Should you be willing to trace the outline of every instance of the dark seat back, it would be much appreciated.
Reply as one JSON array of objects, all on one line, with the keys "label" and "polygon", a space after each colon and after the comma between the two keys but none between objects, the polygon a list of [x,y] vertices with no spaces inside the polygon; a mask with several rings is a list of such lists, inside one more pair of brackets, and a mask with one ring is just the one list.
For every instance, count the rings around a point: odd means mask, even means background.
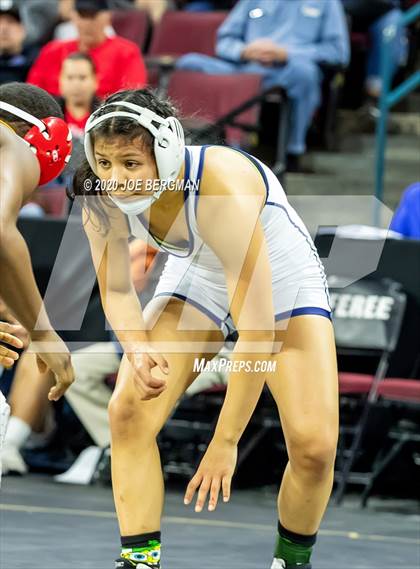
[{"label": "dark seat back", "polygon": [[130,40],[137,44],[142,53],[144,53],[151,31],[151,21],[147,12],[143,10],[120,10],[112,12],[112,25],[117,35]]},{"label": "dark seat back", "polygon": [[[180,109],[183,117],[193,117],[211,122],[215,122],[261,92],[261,76],[252,74],[228,75],[208,75],[204,73],[178,70],[172,74],[168,88],[168,95]],[[254,106],[236,117],[235,121],[250,124],[255,124],[258,117],[258,106]]]},{"label": "dark seat back", "polygon": [[212,56],[215,54],[215,47],[217,30],[226,17],[227,13],[223,11],[207,12],[193,12],[167,11],[163,16],[161,21],[155,29],[150,48],[149,55],[153,56],[166,55],[178,56],[193,52],[200,53]]}]

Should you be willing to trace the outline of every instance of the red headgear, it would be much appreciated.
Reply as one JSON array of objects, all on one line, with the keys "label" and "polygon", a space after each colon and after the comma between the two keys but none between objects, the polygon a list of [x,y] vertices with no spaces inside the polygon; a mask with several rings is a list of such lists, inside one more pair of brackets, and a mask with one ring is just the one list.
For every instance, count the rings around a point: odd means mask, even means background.
[{"label": "red headgear", "polygon": [[62,119],[55,117],[49,117],[41,120],[26,112],[10,104],[4,102],[0,102],[0,109],[15,115],[34,125],[24,137],[24,139],[37,157],[40,167],[40,174],[39,185],[45,184],[57,177],[63,170],[70,159],[72,148],[72,137],[71,132],[67,124]]}]

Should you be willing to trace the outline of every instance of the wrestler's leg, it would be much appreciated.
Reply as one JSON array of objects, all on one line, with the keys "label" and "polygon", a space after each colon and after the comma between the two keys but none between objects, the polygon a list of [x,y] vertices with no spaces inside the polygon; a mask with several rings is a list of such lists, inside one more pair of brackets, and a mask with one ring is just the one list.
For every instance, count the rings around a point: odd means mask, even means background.
[{"label": "wrestler's leg", "polygon": [[[287,537],[291,538],[309,549],[321,522],[332,490],[335,457],[338,434],[338,386],[335,345],[332,325],[329,319],[319,316],[308,315],[291,318],[287,331],[277,335],[284,343],[281,351],[276,358],[277,364],[276,373],[268,376],[268,384],[278,406],[289,457],[289,462],[285,471],[278,499],[280,530]],[[281,548],[276,553],[276,558],[281,556]],[[307,558],[303,554],[302,563]],[[283,550],[287,549],[283,543]]]},{"label": "wrestler's leg", "polygon": [[[141,401],[134,384],[132,368],[127,359],[123,358],[116,387],[109,406],[112,444],[112,468],[115,502],[122,536],[142,534],[159,530],[163,503],[163,478],[156,438],[178,400],[198,374],[193,369],[195,358],[207,357],[205,343],[209,341],[221,347],[224,338],[220,330],[212,320],[194,307],[177,299],[171,299],[162,311],[162,303],[167,303],[168,299],[160,297],[153,300],[145,310],[145,318],[148,323],[154,323],[149,335],[151,342],[167,342],[171,347],[171,352],[163,353],[169,364],[166,389],[158,398],[148,401]],[[178,329],[178,323],[181,315],[187,329],[183,331]],[[157,376],[158,372],[156,367],[152,372]],[[202,346],[196,345],[198,340],[202,341]],[[213,357],[213,352],[208,357]]]}]

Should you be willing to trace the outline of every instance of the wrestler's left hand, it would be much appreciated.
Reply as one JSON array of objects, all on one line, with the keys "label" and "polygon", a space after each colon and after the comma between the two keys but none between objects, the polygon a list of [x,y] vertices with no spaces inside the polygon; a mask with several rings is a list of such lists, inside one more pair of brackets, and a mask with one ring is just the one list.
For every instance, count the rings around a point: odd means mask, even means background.
[{"label": "wrestler's left hand", "polygon": [[184,500],[184,505],[189,505],[192,501],[197,490],[198,490],[198,496],[195,508],[195,512],[201,512],[205,505],[209,492],[210,494],[209,499],[208,510],[213,511],[216,509],[221,489],[224,502],[229,502],[231,493],[231,482],[236,466],[238,453],[236,444],[222,440],[213,439],[210,444],[194,476],[191,480],[187,488]]}]

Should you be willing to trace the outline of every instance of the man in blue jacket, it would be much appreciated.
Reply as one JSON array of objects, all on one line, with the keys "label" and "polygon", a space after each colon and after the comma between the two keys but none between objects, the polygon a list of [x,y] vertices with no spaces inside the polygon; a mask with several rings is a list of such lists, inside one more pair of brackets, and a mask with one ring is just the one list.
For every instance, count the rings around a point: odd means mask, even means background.
[{"label": "man in blue jacket", "polygon": [[292,102],[292,116],[288,147],[289,161],[296,164],[299,158],[305,151],[306,134],[314,113],[319,105],[321,97],[321,86],[323,75],[320,65],[347,65],[349,57],[349,43],[347,26],[340,0],[240,0],[217,32],[216,58],[194,53],[181,57],[176,66],[181,69],[200,71],[212,74],[249,73],[260,73],[264,75],[263,87],[281,86],[285,89]]}]

